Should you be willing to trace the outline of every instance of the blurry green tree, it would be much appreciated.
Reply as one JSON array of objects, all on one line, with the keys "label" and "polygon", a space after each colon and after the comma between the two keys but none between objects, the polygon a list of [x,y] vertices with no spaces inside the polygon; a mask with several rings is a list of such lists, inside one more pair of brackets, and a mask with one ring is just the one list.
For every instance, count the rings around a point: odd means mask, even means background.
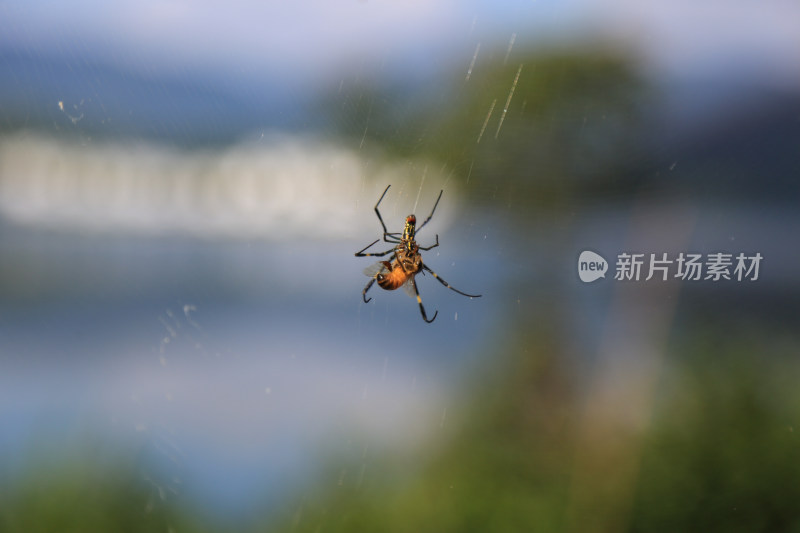
[{"label": "blurry green tree", "polygon": [[462,72],[443,87],[434,87],[410,101],[407,96],[369,86],[366,82],[345,88],[323,104],[335,135],[349,137],[355,145],[368,141],[397,157],[424,156],[441,163],[446,174],[463,183],[470,182],[465,189],[474,202],[507,205],[520,211],[536,208],[559,208],[575,199],[594,194],[613,195],[630,191],[646,158],[645,138],[647,91],[624,59],[598,49],[597,53],[575,52],[519,54],[506,61],[488,52],[480,56],[466,81]]}]

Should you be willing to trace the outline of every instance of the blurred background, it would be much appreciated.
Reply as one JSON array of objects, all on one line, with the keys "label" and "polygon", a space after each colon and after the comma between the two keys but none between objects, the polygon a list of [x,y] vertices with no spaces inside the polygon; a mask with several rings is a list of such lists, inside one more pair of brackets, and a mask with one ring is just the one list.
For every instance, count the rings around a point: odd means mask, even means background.
[{"label": "blurred background", "polygon": [[[800,258],[796,240],[800,225],[800,9],[794,2],[678,1],[656,6],[621,0],[458,2],[313,1],[275,4],[248,1],[9,1],[0,2],[0,531],[800,531],[800,333]],[[425,263],[456,288],[483,296],[472,300],[448,290],[428,275],[416,279],[432,324],[423,323],[415,300],[374,287],[368,305],[360,297],[372,259],[352,256],[382,234],[372,206],[391,183],[380,209],[390,231],[401,231],[405,215],[427,216],[444,190],[433,219],[417,236],[421,245],[442,244],[424,254]],[[621,253],[762,254],[758,280],[614,280],[615,258]],[[596,251],[611,263],[606,278],[581,283],[576,261],[583,250]]]}]

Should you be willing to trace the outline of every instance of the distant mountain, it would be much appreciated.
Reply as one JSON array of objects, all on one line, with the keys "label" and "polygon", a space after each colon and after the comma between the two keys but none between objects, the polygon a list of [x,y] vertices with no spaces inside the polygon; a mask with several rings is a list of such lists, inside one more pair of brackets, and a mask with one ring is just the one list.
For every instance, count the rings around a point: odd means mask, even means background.
[{"label": "distant mountain", "polygon": [[182,145],[194,145],[230,141],[259,128],[274,129],[290,129],[300,127],[308,117],[303,116],[305,94],[264,77],[247,80],[237,80],[185,71],[175,71],[172,75],[154,74],[94,60],[90,57],[71,55],[39,55],[25,51],[0,49],[0,129],[41,128],[66,134],[73,132],[80,136],[124,137],[137,136],[163,140]]}]

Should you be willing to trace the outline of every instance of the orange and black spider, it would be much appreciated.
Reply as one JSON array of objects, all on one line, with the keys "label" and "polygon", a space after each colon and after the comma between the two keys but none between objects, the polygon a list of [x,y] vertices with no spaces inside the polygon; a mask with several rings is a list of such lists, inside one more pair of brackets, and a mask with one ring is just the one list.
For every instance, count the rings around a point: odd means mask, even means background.
[{"label": "orange and black spider", "polygon": [[365,269],[364,273],[371,278],[363,290],[361,295],[366,304],[372,299],[365,296],[368,291],[376,281],[380,287],[386,290],[394,290],[402,286],[409,296],[416,297],[423,319],[428,323],[433,322],[438,314],[438,309],[429,321],[414,278],[420,272],[426,271],[446,287],[462,295],[473,298],[482,296],[468,294],[454,288],[441,278],[422,261],[420,250],[426,251],[439,246],[438,233],[436,237],[436,243],[427,247],[420,247],[415,240],[416,232],[420,230],[430,221],[441,198],[443,190],[439,195],[430,214],[417,229],[416,226],[416,217],[412,214],[406,217],[405,226],[403,232],[388,232],[387,228],[379,211],[379,206],[389,188],[390,184],[384,191],[374,208],[383,229],[383,241],[397,245],[391,249],[380,253],[363,253],[382,239],[376,240],[355,254],[356,257],[367,257],[372,256],[379,257],[392,254],[389,261],[380,261]]}]

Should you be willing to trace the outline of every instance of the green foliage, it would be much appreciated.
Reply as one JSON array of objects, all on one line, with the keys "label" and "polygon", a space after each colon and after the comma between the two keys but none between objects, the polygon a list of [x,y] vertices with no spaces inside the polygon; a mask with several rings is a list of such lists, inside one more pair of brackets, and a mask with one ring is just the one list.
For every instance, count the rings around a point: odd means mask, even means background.
[{"label": "green foliage", "polygon": [[[330,484],[330,491],[303,499],[296,513],[276,530],[326,531],[800,531],[800,513],[795,509],[800,496],[800,442],[795,431],[800,420],[800,397],[795,384],[800,368],[785,349],[798,343],[764,345],[756,339],[730,339],[705,333],[707,341],[694,339],[675,349],[665,366],[650,426],[622,437],[630,441],[637,470],[631,492],[615,492],[616,472],[630,462],[628,456],[616,466],[598,441],[589,450],[588,464],[610,458],[613,463],[603,466],[608,478],[590,480],[586,486],[575,487],[575,457],[582,396],[576,385],[576,376],[565,367],[562,352],[542,326],[501,349],[510,355],[503,369],[471,386],[458,429],[429,458],[421,459],[414,467],[388,458],[370,463],[369,481],[358,486]],[[577,497],[610,504],[612,515],[577,515],[571,505]]]},{"label": "green foliage", "polygon": [[[465,398],[448,418],[448,434],[424,452],[408,455],[372,452],[367,460],[359,454],[341,471],[342,460],[331,462],[337,466],[282,511],[270,511],[247,527],[237,523],[235,530],[274,531],[648,531],[800,531],[800,516],[795,503],[800,500],[800,394],[796,385],[800,366],[794,357],[798,340],[793,336],[781,339],[771,331],[752,336],[705,331],[676,343],[668,357],[654,395],[651,421],[645,428],[624,435],[633,445],[637,467],[630,492],[613,492],[618,466],[599,441],[590,442],[588,461],[576,463],[584,393],[579,384],[584,382],[567,363],[551,322],[540,316],[536,328],[516,326],[517,336],[498,346],[489,371],[481,372],[465,389]],[[67,461],[64,455],[36,456],[20,477],[3,481],[0,532],[209,531],[217,528],[200,520],[203,514],[168,497],[164,502],[159,492],[140,472],[89,447]],[[576,497],[607,504],[617,514],[590,516],[573,511]],[[592,479],[576,471],[576,465],[610,459],[606,478]],[[616,422],[602,419],[593,421],[603,427]],[[587,481],[576,487],[576,479]]]},{"label": "green foliage", "polygon": [[490,200],[521,210],[531,207],[558,207],[584,195],[613,195],[630,191],[633,186],[632,172],[641,168],[645,151],[642,144],[647,91],[622,58],[598,48],[596,52],[515,53],[506,61],[488,52],[480,56],[467,80],[462,72],[410,102],[397,94],[365,85],[347,88],[325,105],[337,135],[350,136],[354,143],[373,142],[397,157],[422,156],[440,162],[450,178],[471,183],[467,191],[478,202]]},{"label": "green foliage", "polygon": [[202,531],[198,524],[192,522],[191,515],[181,510],[170,501],[164,501],[159,490],[118,456],[109,456],[110,446],[99,446],[97,442],[84,442],[75,448],[68,445],[64,448],[52,446],[41,447],[30,453],[30,460],[20,475],[4,480],[0,486],[0,531],[11,533],[33,533],[152,532],[185,531],[187,527],[194,531]]},{"label": "green foliage", "polygon": [[666,383],[652,431],[647,435],[637,498],[633,513],[634,531],[800,531],[800,511],[796,508],[800,497],[800,395],[796,384],[800,368],[790,345],[773,341],[765,345],[762,339],[710,339],[699,347],[688,347],[679,373]]}]

